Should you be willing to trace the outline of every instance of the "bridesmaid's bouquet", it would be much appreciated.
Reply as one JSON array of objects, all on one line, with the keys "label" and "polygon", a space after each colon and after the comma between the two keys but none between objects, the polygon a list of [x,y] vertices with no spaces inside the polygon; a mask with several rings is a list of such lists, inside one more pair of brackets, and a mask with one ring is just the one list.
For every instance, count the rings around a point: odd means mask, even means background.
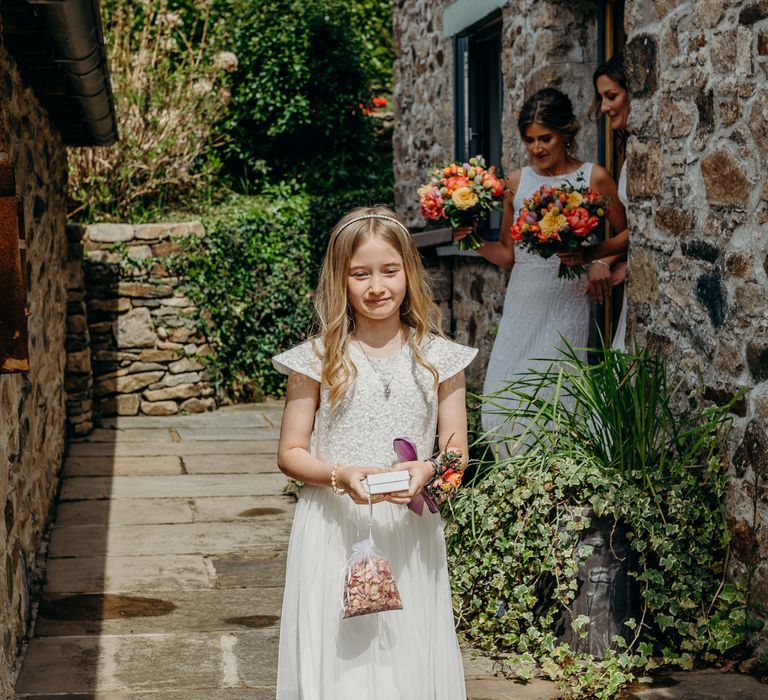
[{"label": "bridesmaid's bouquet", "polygon": [[[558,187],[544,185],[529,198],[524,200],[518,217],[511,229],[511,238],[521,243],[524,248],[546,259],[559,252],[572,251],[589,242],[589,238],[605,217],[607,201],[603,196],[592,191],[580,178],[575,186],[566,181]],[[570,267],[560,264],[558,272],[558,278],[574,279],[587,271],[583,266]]]},{"label": "bridesmaid's bouquet", "polygon": [[[447,220],[454,229],[466,225],[474,225],[485,219],[492,210],[501,204],[504,193],[504,180],[497,176],[495,166],[487,167],[484,158],[478,154],[464,164],[450,163],[433,171],[430,175],[429,181],[418,190],[421,214],[429,221]],[[474,235],[470,234],[458,242],[458,248],[462,250],[479,248],[482,244]]]}]

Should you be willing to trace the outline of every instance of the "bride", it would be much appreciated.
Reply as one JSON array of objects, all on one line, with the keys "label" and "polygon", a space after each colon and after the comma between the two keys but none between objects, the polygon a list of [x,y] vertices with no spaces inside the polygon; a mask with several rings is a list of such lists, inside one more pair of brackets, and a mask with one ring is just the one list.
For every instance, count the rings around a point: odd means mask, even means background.
[{"label": "bride", "polygon": [[[571,280],[557,278],[560,261],[557,255],[545,260],[537,255],[515,247],[509,231],[524,201],[543,185],[558,186],[566,180],[575,185],[580,179],[611,202],[607,217],[616,231],[623,231],[626,226],[624,209],[618,199],[616,183],[604,167],[576,159],[575,137],[580,127],[568,96],[555,88],[545,88],[535,93],[524,104],[518,117],[518,127],[531,164],[515,171],[508,178],[499,242],[485,242],[477,252],[491,262],[511,272],[500,322],[488,366],[483,392],[486,397],[501,391],[528,370],[546,368],[565,338],[574,348],[585,349],[588,343],[590,311],[588,292],[609,293],[611,282],[610,265],[600,258],[592,262],[588,277]],[[508,422],[515,403],[502,394],[483,406],[482,422],[485,432],[499,440],[521,431],[520,420],[511,434]],[[471,232],[471,226],[456,231],[457,240]]]}]

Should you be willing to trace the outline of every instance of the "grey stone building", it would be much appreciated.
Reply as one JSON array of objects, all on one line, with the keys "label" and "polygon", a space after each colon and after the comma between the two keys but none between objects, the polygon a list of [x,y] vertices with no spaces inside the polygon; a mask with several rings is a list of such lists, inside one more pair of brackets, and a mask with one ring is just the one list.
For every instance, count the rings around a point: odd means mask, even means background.
[{"label": "grey stone building", "polygon": [[[404,0],[394,5],[397,45],[394,142],[397,207],[413,227],[423,227],[415,192],[429,168],[445,160],[481,152],[508,171],[526,162],[514,120],[525,96],[546,85],[558,86],[572,97],[583,126],[579,139],[581,156],[619,171],[619,155],[602,127],[587,120],[592,71],[600,61],[621,50],[626,53],[633,102],[627,146],[631,243],[628,279],[629,325],[641,345],[650,345],[667,357],[690,389],[702,388],[710,401],[726,402],[741,388],[747,393],[734,407],[728,512],[734,538],[735,572],[753,571],[755,600],[768,606],[768,394],[768,186],[764,175],[768,146],[768,3],[755,0],[634,0],[626,3],[547,0]],[[482,376],[503,301],[506,276],[477,256],[456,253],[448,232],[435,231],[416,234],[436,272],[439,294],[457,339],[482,348],[470,379],[477,382]]]},{"label": "grey stone building", "polygon": [[37,568],[44,559],[45,530],[57,490],[59,472],[65,449],[65,353],[67,307],[83,301],[68,294],[70,274],[79,270],[79,262],[69,263],[66,229],[67,145],[107,145],[116,139],[116,121],[104,50],[97,0],[72,0],[43,4],[21,0],[8,0],[0,5],[0,349],[0,502],[4,515],[0,522],[0,696],[11,696],[16,657],[28,630],[32,589],[36,586]]}]

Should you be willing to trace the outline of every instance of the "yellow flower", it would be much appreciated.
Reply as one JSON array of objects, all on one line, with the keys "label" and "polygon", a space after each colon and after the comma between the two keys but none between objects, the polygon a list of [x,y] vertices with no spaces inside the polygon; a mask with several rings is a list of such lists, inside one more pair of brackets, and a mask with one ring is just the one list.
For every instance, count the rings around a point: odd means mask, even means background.
[{"label": "yellow flower", "polygon": [[451,198],[455,206],[459,209],[464,210],[472,208],[478,204],[478,197],[469,187],[459,187],[452,194]]},{"label": "yellow flower", "polygon": [[546,238],[549,238],[558,234],[567,224],[566,218],[556,209],[552,209],[539,221],[539,228]]},{"label": "yellow flower", "polygon": [[570,210],[579,207],[583,203],[584,199],[582,195],[576,191],[572,191],[568,197],[567,203],[566,207]]}]

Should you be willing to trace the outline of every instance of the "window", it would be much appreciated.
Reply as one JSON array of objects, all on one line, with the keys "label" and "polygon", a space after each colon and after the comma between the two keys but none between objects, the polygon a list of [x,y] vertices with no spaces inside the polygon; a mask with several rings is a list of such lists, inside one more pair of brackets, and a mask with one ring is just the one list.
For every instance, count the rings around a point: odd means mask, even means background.
[{"label": "window", "polygon": [[[502,19],[500,13],[496,12],[454,38],[454,88],[455,158],[461,163],[474,155],[480,154],[484,156],[488,165],[500,167],[502,151],[501,119],[502,113],[501,36]],[[489,219],[481,225],[481,235],[488,240],[498,240],[501,221],[501,211],[494,211]]]}]

